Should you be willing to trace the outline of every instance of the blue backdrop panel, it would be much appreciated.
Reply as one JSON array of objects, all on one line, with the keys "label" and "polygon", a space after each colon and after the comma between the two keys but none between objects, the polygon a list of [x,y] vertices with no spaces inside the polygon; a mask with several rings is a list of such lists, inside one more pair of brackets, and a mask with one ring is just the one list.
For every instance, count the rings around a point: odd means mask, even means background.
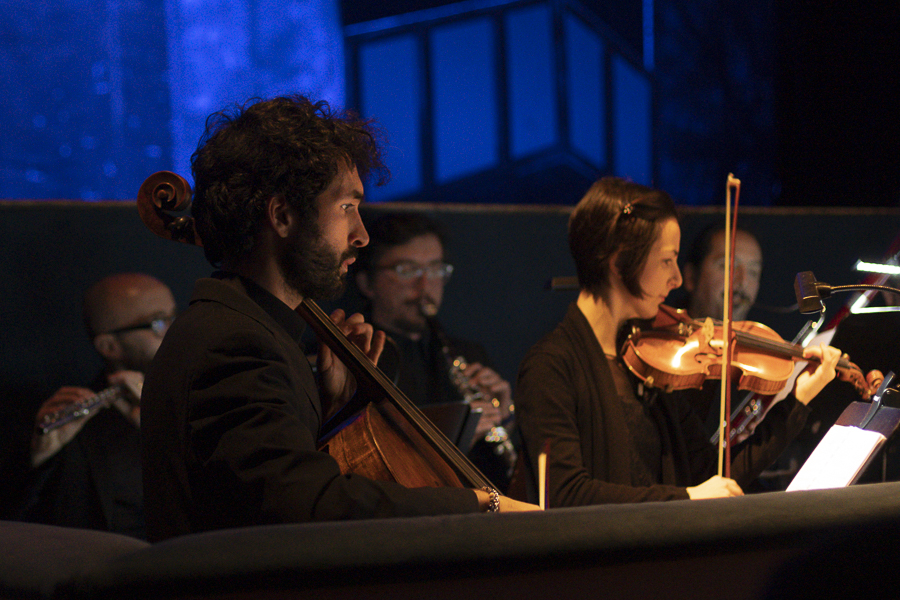
[{"label": "blue backdrop panel", "polygon": [[495,56],[495,36],[492,22],[486,18],[478,18],[439,27],[432,32],[430,43],[433,94],[436,179],[438,183],[444,183],[496,165],[498,161],[498,131]]},{"label": "blue backdrop panel", "polygon": [[571,14],[566,14],[564,18],[566,65],[566,98],[568,103],[569,141],[573,149],[594,166],[601,170],[607,163],[606,139],[607,135],[605,119],[606,101],[604,90],[605,73],[603,57],[604,46],[598,34],[591,30],[578,18]]},{"label": "blue backdrop panel", "polygon": [[614,130],[614,165],[615,175],[625,177],[646,185],[652,185],[653,174],[651,153],[652,149],[651,111],[652,105],[650,81],[623,58],[616,56],[612,60],[613,90],[612,94]]},{"label": "blue backdrop panel", "polygon": [[166,83],[165,22],[162,0],[135,0],[131,2],[0,2],[3,37],[0,43],[0,77],[4,90],[0,103],[0,117],[5,135],[0,138],[0,198],[69,198],[89,200],[108,198],[133,197],[145,174],[169,164],[169,91]]},{"label": "blue backdrop panel", "polygon": [[391,181],[384,187],[367,186],[366,195],[372,201],[414,192],[422,186],[421,128],[423,99],[422,67],[416,39],[411,35],[401,35],[364,45],[360,50],[361,110],[364,115],[375,119],[386,132],[387,144],[385,151],[385,161],[391,172]]},{"label": "blue backdrop panel", "polygon": [[511,154],[513,158],[519,158],[554,145],[558,140],[557,98],[555,84],[554,51],[551,24],[551,10],[547,4],[508,12],[505,19],[508,75]]}]

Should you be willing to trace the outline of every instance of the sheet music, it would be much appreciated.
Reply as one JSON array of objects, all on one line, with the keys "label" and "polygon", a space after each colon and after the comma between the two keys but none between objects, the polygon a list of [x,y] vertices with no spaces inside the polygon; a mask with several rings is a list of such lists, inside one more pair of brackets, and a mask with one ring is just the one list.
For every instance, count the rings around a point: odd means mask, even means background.
[{"label": "sheet music", "polygon": [[834,425],[826,434],[797,474],[786,490],[790,491],[837,488],[850,486],[859,476],[871,457],[886,440],[885,436],[877,432],[850,426]]}]

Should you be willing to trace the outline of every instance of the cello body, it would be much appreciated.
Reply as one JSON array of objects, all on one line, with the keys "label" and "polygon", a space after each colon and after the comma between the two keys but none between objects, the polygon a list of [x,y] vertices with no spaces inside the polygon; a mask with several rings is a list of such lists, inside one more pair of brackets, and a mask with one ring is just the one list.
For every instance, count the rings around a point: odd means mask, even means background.
[{"label": "cello body", "polygon": [[356,474],[380,481],[394,481],[406,487],[464,487],[459,478],[438,455],[429,443],[388,403],[369,403],[346,424],[321,442],[320,449],[335,458],[344,474]]}]

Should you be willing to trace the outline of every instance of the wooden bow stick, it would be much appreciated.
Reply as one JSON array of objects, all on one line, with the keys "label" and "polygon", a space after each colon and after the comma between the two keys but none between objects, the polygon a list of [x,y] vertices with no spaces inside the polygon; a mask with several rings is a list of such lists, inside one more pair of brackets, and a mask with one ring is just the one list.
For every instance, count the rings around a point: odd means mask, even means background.
[{"label": "wooden bow stick", "polygon": [[[740,181],[728,173],[726,189],[725,259],[724,296],[723,307],[723,372],[721,381],[719,442],[718,447],[718,475],[730,478],[731,448],[729,443],[731,423],[731,370],[732,354],[733,282],[734,268],[735,234],[740,188]],[[732,188],[734,191],[733,216],[731,196]]]}]

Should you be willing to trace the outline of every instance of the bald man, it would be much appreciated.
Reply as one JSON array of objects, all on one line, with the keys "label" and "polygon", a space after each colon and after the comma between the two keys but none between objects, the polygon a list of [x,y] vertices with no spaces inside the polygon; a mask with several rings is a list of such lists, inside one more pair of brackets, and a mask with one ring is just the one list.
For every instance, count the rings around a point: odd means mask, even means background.
[{"label": "bald man", "polygon": [[62,387],[42,405],[37,416],[38,424],[95,397],[98,392],[109,389],[113,398],[109,406],[43,434],[36,429],[32,442],[32,481],[19,515],[21,520],[117,532],[145,538],[141,476],[139,423],[143,374],[151,362],[176,311],[176,305],[170,289],[156,278],[141,273],[121,273],[108,276],[91,286],[84,295],[83,312],[85,326],[96,350],[104,362],[104,368],[89,387]]}]

